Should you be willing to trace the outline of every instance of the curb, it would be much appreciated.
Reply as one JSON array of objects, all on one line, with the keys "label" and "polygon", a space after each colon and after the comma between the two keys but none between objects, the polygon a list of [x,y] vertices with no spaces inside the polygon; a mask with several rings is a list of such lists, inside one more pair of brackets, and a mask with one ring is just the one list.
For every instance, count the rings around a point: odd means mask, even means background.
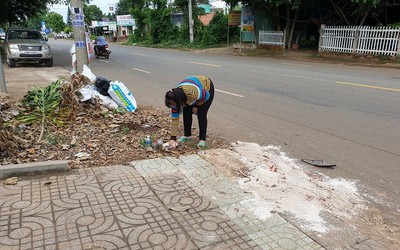
[{"label": "curb", "polygon": [[50,172],[62,172],[71,170],[70,166],[68,165],[68,161],[60,160],[56,160],[54,161],[38,162],[19,164],[12,164],[0,166],[0,179],[5,179],[14,176],[28,175],[37,174],[42,174]]}]

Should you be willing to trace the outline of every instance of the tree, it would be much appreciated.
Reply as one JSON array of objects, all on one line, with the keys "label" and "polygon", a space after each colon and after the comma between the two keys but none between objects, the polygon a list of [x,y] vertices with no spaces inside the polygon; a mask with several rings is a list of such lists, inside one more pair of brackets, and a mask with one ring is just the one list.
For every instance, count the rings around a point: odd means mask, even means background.
[{"label": "tree", "polygon": [[133,5],[132,12],[131,10],[132,15],[135,20],[136,26],[135,35],[138,40],[144,40],[146,37],[146,24],[148,16],[149,8],[149,2],[148,2],[144,0],[137,0],[132,3]]},{"label": "tree", "polygon": [[59,0],[17,0],[19,1],[13,0],[2,0],[0,4],[1,13],[0,18],[0,23],[7,23],[7,22],[11,24],[17,22],[21,22],[25,20],[30,17],[32,17],[43,11],[47,10],[47,5],[50,4],[57,3]]},{"label": "tree", "polygon": [[58,33],[64,30],[65,26],[66,26],[63,20],[63,16],[60,14],[53,12],[49,12],[51,13],[48,13],[45,20],[48,27],[50,27],[53,31],[54,32]]},{"label": "tree", "polygon": [[[20,23],[25,21],[29,18],[37,16],[41,13],[47,11],[49,5],[56,4],[64,4],[68,5],[70,2],[70,0],[0,0],[0,8],[1,12],[0,19],[0,24],[8,23],[11,24],[16,23]],[[84,0],[84,2],[88,4],[92,0]]]},{"label": "tree", "polygon": [[126,15],[131,14],[131,13],[133,6],[133,0],[120,0],[117,4],[116,10],[116,14],[119,15]]},{"label": "tree", "polygon": [[150,35],[154,44],[157,44],[161,42],[169,40],[170,36],[173,36],[176,31],[171,21],[170,14],[171,16],[171,9],[167,7],[167,0],[153,0],[153,8],[149,12]]},{"label": "tree", "polygon": [[226,42],[227,37],[226,36],[228,29],[227,27],[228,23],[228,17],[222,12],[217,12],[216,14],[210,22],[208,26],[206,26],[202,35],[200,43],[204,46],[211,46],[218,45],[222,43]]},{"label": "tree", "polygon": [[67,24],[68,26],[72,26],[71,12],[70,8],[68,8],[67,15]]},{"label": "tree", "polygon": [[84,5],[83,11],[85,16],[84,19],[86,24],[90,25],[91,23],[91,21],[98,21],[103,19],[104,15],[100,8],[95,5]]},{"label": "tree", "polygon": [[42,21],[45,21],[46,13],[44,12],[42,13],[38,13],[35,15],[24,20],[25,21],[20,22],[21,26],[34,29],[41,30],[42,25],[41,24]]},{"label": "tree", "polygon": [[287,46],[290,50],[291,43],[293,39],[294,29],[295,31],[295,26],[300,14],[300,12],[304,6],[308,5],[317,0],[256,0],[244,0],[243,4],[252,6],[254,8],[259,8],[269,10],[270,13],[274,13],[276,20],[277,30],[281,30],[281,19],[283,19],[285,26],[287,41]]}]

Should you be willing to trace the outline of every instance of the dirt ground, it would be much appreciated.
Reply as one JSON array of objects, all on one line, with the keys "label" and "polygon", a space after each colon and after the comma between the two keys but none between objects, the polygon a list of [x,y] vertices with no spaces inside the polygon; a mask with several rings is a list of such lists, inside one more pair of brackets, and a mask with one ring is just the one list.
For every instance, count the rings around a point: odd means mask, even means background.
[{"label": "dirt ground", "polygon": [[43,87],[47,86],[52,82],[56,81],[61,78],[70,79],[70,73],[62,67],[55,66],[50,68],[35,64],[30,64],[26,66],[11,68],[8,67],[7,64],[3,64],[4,71],[7,89],[8,94],[9,94],[12,101],[16,101],[21,99],[26,93],[34,87]]},{"label": "dirt ground", "polygon": [[248,56],[272,58],[293,61],[316,62],[334,64],[351,65],[355,65],[373,67],[381,67],[396,68],[400,69],[400,58],[383,56],[361,55],[357,55],[338,53],[328,52],[320,53],[315,49],[284,50],[273,48],[254,48],[248,44],[242,45],[241,51],[238,44],[231,47],[225,47],[205,49],[196,49],[192,52],[202,53],[223,54],[242,56]]},{"label": "dirt ground", "polygon": [[[11,104],[4,105],[4,99],[0,97],[0,128],[4,120],[11,124],[0,134],[0,143],[6,143],[11,140],[9,148],[3,144],[0,148],[6,151],[0,153],[0,164],[22,163],[52,160],[68,160],[71,167],[78,168],[82,167],[127,164],[135,160],[195,153],[199,150],[196,146],[197,140],[197,131],[193,129],[193,137],[192,141],[173,150],[161,150],[162,145],[156,145],[152,148],[146,148],[142,145],[145,138],[149,136],[155,141],[160,138],[166,143],[169,139],[170,118],[167,110],[162,110],[153,107],[139,106],[135,112],[119,112],[107,109],[97,101],[95,103],[79,102],[74,91],[86,85],[83,81],[71,80],[70,72],[59,67],[46,68],[35,65],[12,68],[5,67],[6,82]],[[59,113],[68,112],[67,116],[62,118],[65,126],[56,126],[49,121],[45,126],[44,133],[39,122],[32,125],[21,124],[17,119],[18,115],[13,115],[26,113],[27,108],[18,104],[28,91],[35,87],[40,88],[45,87],[59,79],[63,80],[62,100]],[[228,143],[221,139],[208,134],[208,148],[226,148]],[[7,128],[8,134],[2,134]]]}]

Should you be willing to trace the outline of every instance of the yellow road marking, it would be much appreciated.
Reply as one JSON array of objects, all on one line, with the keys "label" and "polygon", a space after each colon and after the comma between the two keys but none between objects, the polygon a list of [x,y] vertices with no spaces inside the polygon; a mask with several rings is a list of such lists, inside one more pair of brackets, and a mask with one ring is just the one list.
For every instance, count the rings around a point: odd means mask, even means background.
[{"label": "yellow road marking", "polygon": [[209,64],[197,62],[188,61],[188,63],[196,64],[201,65],[209,66],[214,67],[223,67],[221,65]]},{"label": "yellow road marking", "polygon": [[361,84],[358,84],[354,83],[344,82],[336,81],[337,84],[349,85],[351,86],[362,87],[375,89],[384,90],[399,92],[400,92],[400,89],[393,88],[389,88],[376,86]]}]

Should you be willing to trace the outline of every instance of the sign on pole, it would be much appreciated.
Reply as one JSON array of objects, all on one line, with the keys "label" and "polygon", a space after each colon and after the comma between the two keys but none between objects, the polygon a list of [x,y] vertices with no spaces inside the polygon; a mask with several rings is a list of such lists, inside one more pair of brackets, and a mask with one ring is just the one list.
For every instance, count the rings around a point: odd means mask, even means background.
[{"label": "sign on pole", "polygon": [[228,22],[230,26],[236,26],[240,24],[241,18],[241,12],[239,11],[232,11],[231,13],[230,11],[228,18]]},{"label": "sign on pole", "polygon": [[243,8],[242,6],[241,19],[241,30],[244,31],[254,31],[254,12],[252,8],[248,6],[244,6]]},{"label": "sign on pole", "polygon": [[135,26],[135,21],[131,15],[117,15],[117,25],[120,26]]},{"label": "sign on pole", "polygon": [[[70,3],[71,17],[73,26],[74,38],[74,46],[70,50],[75,52],[76,64],[76,70],[81,73],[83,69],[83,65],[88,64],[88,41],[85,33],[85,29],[83,8],[83,4],[82,0],[71,0]],[[75,66],[75,62],[73,62],[73,66]]]}]

